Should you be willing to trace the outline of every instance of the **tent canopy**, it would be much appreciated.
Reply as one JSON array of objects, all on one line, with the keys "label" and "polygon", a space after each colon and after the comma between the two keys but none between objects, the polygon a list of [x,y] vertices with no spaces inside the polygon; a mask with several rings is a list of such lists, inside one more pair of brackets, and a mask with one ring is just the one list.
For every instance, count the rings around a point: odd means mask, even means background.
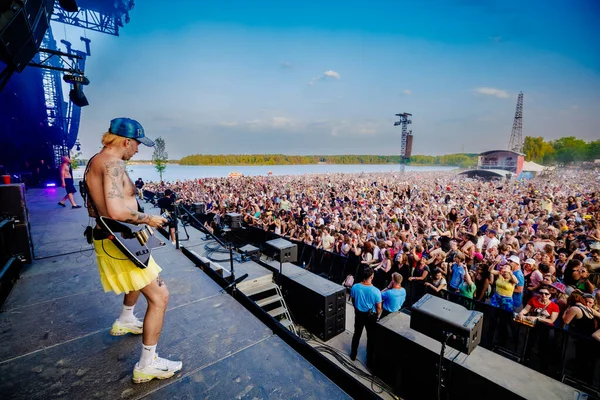
[{"label": "tent canopy", "polygon": [[523,168],[523,172],[541,172],[545,170],[545,167],[541,165],[534,162],[529,161],[525,161],[524,164]]}]

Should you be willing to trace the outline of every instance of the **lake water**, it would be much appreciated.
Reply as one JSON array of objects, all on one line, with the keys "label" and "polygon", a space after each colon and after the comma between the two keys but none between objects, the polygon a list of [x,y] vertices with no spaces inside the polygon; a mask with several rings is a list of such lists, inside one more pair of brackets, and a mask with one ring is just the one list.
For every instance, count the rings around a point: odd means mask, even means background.
[{"label": "lake water", "polygon": [[[371,164],[325,164],[291,165],[249,166],[192,166],[169,164],[163,174],[163,180],[170,181],[212,177],[227,177],[233,170],[247,176],[266,176],[270,171],[274,175],[291,175],[337,173],[349,173],[396,172],[401,172],[400,166],[392,164],[375,165]],[[141,177],[144,181],[158,181],[160,176],[153,165],[129,165],[127,169],[130,176],[133,180]],[[458,167],[432,166],[405,166],[405,172],[418,171],[447,171],[456,170]],[[80,178],[85,169],[80,167],[74,171],[75,178]]]}]

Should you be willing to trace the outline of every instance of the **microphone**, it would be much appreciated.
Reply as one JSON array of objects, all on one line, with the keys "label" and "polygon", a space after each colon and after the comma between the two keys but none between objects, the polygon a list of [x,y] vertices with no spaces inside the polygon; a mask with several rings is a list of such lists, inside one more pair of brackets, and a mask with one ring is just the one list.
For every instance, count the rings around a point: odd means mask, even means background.
[{"label": "microphone", "polygon": [[243,275],[234,280],[234,281],[227,286],[222,289],[222,291],[225,291],[236,285],[248,277],[248,273],[247,273]]}]

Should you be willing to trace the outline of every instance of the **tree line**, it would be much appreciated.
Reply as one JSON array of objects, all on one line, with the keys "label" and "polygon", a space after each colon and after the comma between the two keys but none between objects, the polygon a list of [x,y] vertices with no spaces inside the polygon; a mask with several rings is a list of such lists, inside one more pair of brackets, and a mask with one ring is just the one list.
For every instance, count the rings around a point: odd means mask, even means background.
[{"label": "tree line", "polygon": [[[304,156],[294,155],[273,154],[223,155],[204,155],[197,154],[184,157],[178,163],[182,165],[292,165],[326,163],[331,164],[399,164],[403,161],[401,157],[397,155],[386,156],[374,155],[308,155]],[[421,165],[428,165],[451,166],[470,167],[477,164],[477,154],[451,154],[449,155],[435,156],[415,155],[410,157],[410,164]]]},{"label": "tree line", "polygon": [[593,161],[600,158],[600,140],[586,142],[573,136],[563,137],[553,141],[545,141],[543,137],[536,137],[526,136],[524,140],[523,152],[527,161],[533,161],[540,164],[549,165],[560,163],[565,164],[573,162],[589,161]]}]

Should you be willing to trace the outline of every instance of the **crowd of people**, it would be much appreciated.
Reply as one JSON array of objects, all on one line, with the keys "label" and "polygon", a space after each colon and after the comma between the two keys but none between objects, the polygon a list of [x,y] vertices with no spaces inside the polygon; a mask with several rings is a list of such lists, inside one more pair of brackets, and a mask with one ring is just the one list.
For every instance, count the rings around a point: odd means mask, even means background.
[{"label": "crowd of people", "polygon": [[600,173],[593,169],[580,170],[572,168],[545,172],[531,180],[483,181],[462,177],[454,172],[327,174],[292,176],[256,176],[233,178],[216,178],[160,183],[147,183],[144,188],[155,193],[171,189],[178,194],[179,201],[204,204],[207,211],[222,216],[229,212],[241,213],[246,223],[320,249],[347,257],[359,257],[373,272],[372,285],[381,291],[403,282],[425,293],[439,294],[443,291],[453,292],[515,313],[516,318],[533,324],[537,322],[557,326],[600,341],[600,223]]}]

